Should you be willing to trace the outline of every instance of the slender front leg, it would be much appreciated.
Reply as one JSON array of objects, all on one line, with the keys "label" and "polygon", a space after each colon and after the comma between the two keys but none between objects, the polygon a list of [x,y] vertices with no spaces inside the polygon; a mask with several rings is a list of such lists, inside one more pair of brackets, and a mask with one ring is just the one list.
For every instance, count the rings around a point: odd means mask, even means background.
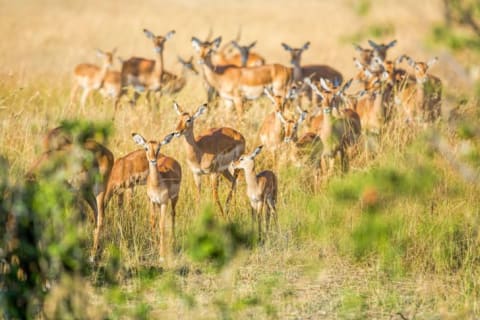
[{"label": "slender front leg", "polygon": [[238,119],[239,120],[241,120],[243,115],[243,99],[240,95],[240,97],[235,97],[234,100],[234,104],[235,106]]},{"label": "slender front leg", "polygon": [[176,241],[175,225],[176,215],[176,206],[178,199],[178,197],[176,197],[171,199],[171,207],[172,205],[171,211],[172,209],[171,215],[172,233],[172,247],[175,251]]},{"label": "slender front leg", "polygon": [[155,214],[156,204],[154,202],[150,201],[150,219],[151,231],[153,235],[155,231],[155,225],[156,227],[155,220]]},{"label": "slender front leg", "polygon": [[234,170],[233,176],[228,170],[226,170],[222,172],[222,174],[227,180],[231,182],[231,188],[227,197],[225,205],[227,216],[230,208],[230,202],[233,195],[234,191],[236,187],[236,183],[238,176],[239,172],[238,170]]},{"label": "slender front leg", "polygon": [[167,204],[161,204],[160,207],[160,261],[164,261],[165,257],[165,241],[164,236],[165,238],[166,220],[166,216]]},{"label": "slender front leg", "polygon": [[88,97],[90,93],[90,89],[86,88],[85,88],[82,94],[81,101],[81,107],[83,114],[85,111],[85,105]]},{"label": "slender front leg", "polygon": [[213,193],[213,197],[215,202],[218,206],[220,210],[221,214],[224,218],[226,217],[225,213],[219,200],[218,191],[218,186],[219,182],[218,175],[215,173],[210,175],[211,185]]},{"label": "slender front leg", "polygon": [[[99,238],[102,231],[104,214],[104,194],[103,192],[95,197],[95,201],[87,200],[94,212],[95,218],[95,226],[93,238],[93,246],[90,257],[90,262],[94,262],[96,258],[99,245]],[[91,197],[86,198],[93,198],[93,193]]]},{"label": "slender front leg", "polygon": [[200,204],[201,198],[201,175],[197,174],[194,173],[194,182],[196,186],[196,196],[197,204]]},{"label": "slender front leg", "polygon": [[256,209],[258,225],[258,236],[260,244],[263,241],[262,236],[262,225],[263,213],[262,211],[263,207],[263,203],[259,201],[258,203],[257,201],[257,209]]}]

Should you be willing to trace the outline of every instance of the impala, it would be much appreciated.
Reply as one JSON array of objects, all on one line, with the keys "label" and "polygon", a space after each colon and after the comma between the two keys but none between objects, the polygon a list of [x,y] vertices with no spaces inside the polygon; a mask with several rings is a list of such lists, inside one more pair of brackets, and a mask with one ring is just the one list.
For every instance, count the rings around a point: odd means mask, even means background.
[{"label": "impala", "polygon": [[212,63],[215,65],[220,65],[225,66],[230,65],[240,67],[250,67],[261,66],[265,64],[265,59],[258,54],[250,51],[256,44],[256,40],[247,46],[240,46],[236,40],[231,41],[232,46],[240,52],[231,56],[227,56],[223,50],[216,51],[218,52],[212,56]]},{"label": "impala", "polygon": [[[290,137],[297,133],[292,131],[296,131],[296,122],[290,119],[286,120],[283,114],[287,100],[280,96],[274,96],[266,87],[264,93],[271,101],[274,107],[275,111],[267,115],[262,124],[259,131],[259,137],[261,142],[264,146],[268,146],[269,150],[275,151],[280,145],[286,137]],[[302,119],[301,123],[305,119]]]},{"label": "impala", "polygon": [[[358,114],[349,108],[339,112],[339,105],[342,99],[341,98],[352,83],[352,78],[340,88],[334,91],[333,89],[328,87],[324,80],[322,83],[323,90],[329,91],[332,97],[327,100],[317,87],[307,80],[306,82],[316,94],[320,95],[324,101],[328,101],[328,104],[322,105],[323,116],[322,117],[322,122],[318,131],[318,135],[322,142],[323,147],[322,154],[322,167],[326,170],[328,161],[328,171],[329,175],[333,171],[336,155],[339,154],[340,158],[342,171],[346,171],[348,167],[348,158],[346,154],[346,148],[355,144],[361,132],[361,124]],[[334,108],[338,115],[335,118],[332,114]]]},{"label": "impala", "polygon": [[182,70],[181,75],[177,75],[170,72],[164,70],[162,81],[162,93],[173,94],[179,92],[186,85],[188,76],[188,72],[191,72],[197,76],[198,72],[193,64],[193,56],[188,60],[184,60],[180,57],[177,57],[178,62],[182,65]]},{"label": "impala", "polygon": [[[293,66],[293,75],[295,83],[303,82],[305,77],[309,77],[313,81],[317,81],[323,78],[329,80],[334,83],[340,83],[343,81],[343,77],[341,73],[333,68],[327,65],[301,65],[301,61],[302,53],[309,48],[310,42],[306,42],[302,47],[298,48],[293,48],[288,45],[284,43],[281,44],[284,49],[290,53],[290,62]],[[306,86],[304,89],[307,96],[309,100],[312,100],[312,95],[310,90]]]},{"label": "impala", "polygon": [[234,103],[238,116],[241,117],[243,113],[243,99],[258,99],[263,93],[264,87],[271,87],[275,95],[280,95],[286,98],[292,79],[292,73],[291,69],[279,64],[271,64],[262,66],[247,68],[228,66],[214,66],[211,59],[213,52],[219,47],[221,40],[221,36],[211,42],[207,41],[203,42],[193,36],[192,41],[192,45],[198,54],[203,68],[205,78],[208,84],[215,89],[224,100],[229,104]]},{"label": "impala", "polygon": [[398,40],[394,40],[386,44],[378,44],[371,40],[367,40],[372,49],[364,48],[356,44],[354,44],[355,49],[359,52],[360,56],[360,63],[366,66],[373,72],[379,71],[379,66],[377,62],[372,59],[377,56],[382,62],[386,59],[387,51],[391,48],[395,46]]},{"label": "impala", "polygon": [[92,91],[101,89],[104,85],[105,79],[113,63],[113,57],[116,51],[116,48],[110,52],[104,52],[99,49],[96,49],[97,55],[103,59],[103,63],[101,67],[92,64],[84,63],[77,65],[74,70],[74,83],[71,92],[70,101],[70,105],[72,105],[77,95],[80,88],[84,89],[83,90],[80,102],[83,112],[88,97]]},{"label": "impala", "polygon": [[[119,203],[124,203],[124,193],[126,193],[126,202],[128,203],[134,188],[139,185],[146,185],[148,173],[149,163],[144,149],[138,149],[122,157],[116,159],[112,169],[105,196],[105,204],[107,205],[111,198],[116,194],[119,198]],[[165,172],[174,167],[180,167],[180,164],[174,159],[160,153],[158,154],[157,169],[160,172]]]},{"label": "impala", "polygon": [[[175,137],[172,133],[166,136],[161,142],[153,141],[147,141],[139,134],[133,133],[132,136],[135,143],[144,148],[148,162],[147,190],[147,194],[151,202],[151,209],[150,214],[152,231],[155,229],[155,214],[159,212],[160,242],[160,259],[163,260],[165,255],[165,241],[166,217],[168,202],[170,201],[172,210],[171,215],[172,235],[173,241],[175,238],[175,219],[176,213],[175,209],[178,199],[182,174],[180,165],[175,161],[169,161],[169,159],[164,157],[159,157],[161,146],[169,143]],[[157,163],[157,161],[164,161],[160,167]],[[159,167],[164,169],[159,171]]]},{"label": "impala", "polygon": [[154,50],[157,55],[155,60],[153,60],[137,57],[133,57],[123,62],[121,72],[121,91],[116,101],[115,106],[117,108],[120,100],[123,95],[127,93],[127,88],[131,86],[135,89],[133,101],[131,101],[132,105],[136,105],[135,104],[140,92],[147,91],[158,91],[161,87],[164,70],[163,53],[165,42],[171,38],[175,34],[174,30],[168,32],[165,36],[157,35],[146,29],[143,30],[146,37],[152,41],[154,46]]},{"label": "impala", "polygon": [[197,190],[197,199],[200,200],[201,190],[201,175],[210,175],[213,191],[213,197],[220,210],[222,215],[226,216],[218,197],[218,192],[219,174],[221,174],[233,184],[226,201],[227,211],[229,202],[236,182],[236,173],[232,174],[229,170],[229,166],[231,162],[238,159],[245,152],[245,139],[240,133],[233,129],[227,127],[213,128],[206,130],[199,135],[195,137],[194,132],[194,121],[207,110],[206,104],[200,106],[196,112],[192,115],[183,111],[177,103],[174,103],[174,108],[179,116],[179,120],[175,132],[176,137],[183,136],[187,158],[187,162],[194,175],[194,179]]},{"label": "impala", "polygon": [[268,234],[270,222],[270,216],[273,215],[275,223],[278,227],[278,219],[276,210],[276,206],[278,189],[278,184],[276,175],[271,170],[264,170],[257,174],[255,172],[255,164],[254,159],[259,154],[262,149],[262,146],[258,146],[251,154],[242,156],[237,160],[232,163],[233,169],[243,169],[245,173],[245,178],[247,186],[247,193],[252,209],[252,223],[254,224],[256,215],[258,226],[258,234],[260,241],[262,238],[262,229],[263,211],[266,206],[266,212],[265,216],[266,220],[266,231]]},{"label": "impala", "polygon": [[[66,159],[66,167],[67,179],[70,185],[77,190],[93,210],[95,222],[95,226],[93,237],[93,247],[91,253],[90,259],[93,263],[95,259],[99,245],[99,238],[103,228],[105,193],[110,175],[113,166],[114,158],[112,152],[107,148],[101,144],[93,140],[87,140],[80,144],[73,144],[64,140],[63,143],[55,145],[52,140],[60,141],[64,138],[57,139],[54,137],[67,136],[60,128],[50,130],[46,140],[50,138],[49,149],[42,154],[28,172],[26,177],[33,179],[46,164],[54,160],[62,159]],[[72,159],[77,161],[72,162]]]},{"label": "impala", "polygon": [[442,84],[441,80],[435,76],[431,75],[427,73],[430,67],[434,65],[438,60],[437,56],[426,62],[415,61],[408,56],[404,56],[408,63],[414,70],[414,75],[417,83],[413,86],[408,87],[401,93],[400,98],[402,104],[407,115],[407,121],[417,120],[424,121],[432,121],[438,118],[441,114],[441,106]]}]

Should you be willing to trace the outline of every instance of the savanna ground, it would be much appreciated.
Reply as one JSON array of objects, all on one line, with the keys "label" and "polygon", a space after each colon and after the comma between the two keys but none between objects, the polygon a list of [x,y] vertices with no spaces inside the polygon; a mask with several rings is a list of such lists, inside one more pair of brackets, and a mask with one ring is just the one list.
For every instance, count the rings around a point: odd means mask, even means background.
[{"label": "savanna ground", "polygon": [[[184,176],[178,209],[177,248],[164,265],[158,262],[157,241],[151,234],[148,219],[148,202],[144,187],[137,188],[131,207],[121,208],[113,201],[107,209],[100,262],[86,273],[70,279],[56,278],[46,299],[43,318],[158,318],[179,319],[246,318],[317,319],[321,318],[384,319],[474,318],[480,316],[480,235],[478,175],[464,174],[466,169],[478,169],[478,105],[475,74],[478,70],[478,41],[470,47],[455,47],[453,51],[431,31],[443,22],[442,1],[243,1],[239,2],[209,1],[117,1],[1,0],[0,5],[0,153],[9,163],[8,179],[11,184],[20,183],[25,172],[41,151],[41,140],[45,132],[65,119],[84,119],[96,122],[110,122],[113,114],[112,103],[95,96],[84,111],[67,107],[73,66],[81,62],[97,62],[93,48],[108,50],[117,46],[120,57],[140,56],[153,57],[151,44],[140,31],[145,28],[162,34],[174,28],[178,33],[165,46],[165,63],[168,70],[180,73],[176,56],[192,56],[191,35],[204,39],[209,32],[230,40],[242,27],[241,42],[259,40],[256,49],[270,62],[288,63],[288,55],[280,45],[281,41],[297,47],[310,40],[310,49],[304,53],[303,63],[327,63],[340,70],[347,79],[355,74],[353,41],[365,46],[369,38],[379,42],[397,39],[399,43],[388,53],[391,58],[406,53],[418,60],[439,56],[440,62],[430,71],[444,80],[443,120],[426,129],[393,124],[383,137],[376,156],[370,159],[362,149],[351,163],[350,172],[324,183],[313,192],[311,168],[287,163],[274,164],[266,151],[258,157],[257,169],[274,168],[280,182],[278,208],[281,229],[262,244],[252,243],[242,246],[221,219],[213,226],[204,220],[219,214],[211,203],[208,181],[204,178],[203,201],[195,204],[193,178],[186,164],[183,146],[176,139],[161,151],[181,161]],[[206,100],[201,77],[191,76],[185,89],[176,96],[163,96],[158,105],[149,106],[143,98],[134,110],[125,104],[115,118],[107,145],[117,157],[137,149],[130,132],[138,132],[149,138],[159,139],[174,129],[177,120],[171,102],[175,100],[191,112]],[[264,115],[271,111],[270,101],[262,99],[252,103],[240,124],[221,106],[198,119],[195,131],[212,126],[229,125],[244,133],[249,151],[257,145],[256,133]],[[242,176],[231,217],[241,233],[249,232],[250,212]],[[201,259],[211,248],[218,249],[221,257],[210,261]],[[223,182],[221,196],[225,199],[227,188]],[[85,243],[83,259],[87,257],[89,245]],[[88,236],[93,225],[87,222]]]}]

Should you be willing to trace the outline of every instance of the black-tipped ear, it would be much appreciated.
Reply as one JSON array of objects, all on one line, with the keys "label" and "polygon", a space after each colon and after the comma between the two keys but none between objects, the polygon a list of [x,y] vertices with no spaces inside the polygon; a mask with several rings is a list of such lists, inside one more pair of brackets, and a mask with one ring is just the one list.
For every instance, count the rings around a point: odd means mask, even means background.
[{"label": "black-tipped ear", "polygon": [[215,49],[218,49],[221,43],[222,39],[222,37],[220,36],[216,38],[215,38],[212,43],[213,43],[213,44],[215,47]]},{"label": "black-tipped ear", "polygon": [[307,50],[309,48],[310,42],[311,41],[308,41],[303,45],[302,50]]},{"label": "black-tipped ear", "polygon": [[137,133],[132,133],[132,137],[135,143],[138,145],[143,146],[141,147],[146,147],[146,142],[145,138],[141,135]]},{"label": "black-tipped ear", "polygon": [[281,44],[283,48],[287,51],[291,51],[293,49],[286,44],[282,42]]},{"label": "black-tipped ear", "polygon": [[396,45],[397,41],[398,40],[394,40],[390,42],[387,46],[389,48],[390,48]]},{"label": "black-tipped ear", "polygon": [[165,36],[165,39],[168,40],[174,35],[175,35],[176,31],[174,30],[169,31]]},{"label": "black-tipped ear", "polygon": [[254,159],[261,151],[263,149],[263,145],[261,145],[257,147],[250,156],[251,159]]},{"label": "black-tipped ear", "polygon": [[194,37],[191,38],[192,47],[193,47],[196,52],[200,51],[201,43],[201,42],[198,38]]},{"label": "black-tipped ear", "polygon": [[144,34],[145,34],[148,39],[154,39],[155,37],[154,33],[146,29],[143,29]]},{"label": "black-tipped ear", "polygon": [[253,41],[248,47],[250,49],[251,49],[256,45],[257,41]]},{"label": "black-tipped ear", "polygon": [[176,111],[178,115],[182,115],[183,113],[183,112],[180,107],[176,101],[174,101],[173,106],[174,110]]}]

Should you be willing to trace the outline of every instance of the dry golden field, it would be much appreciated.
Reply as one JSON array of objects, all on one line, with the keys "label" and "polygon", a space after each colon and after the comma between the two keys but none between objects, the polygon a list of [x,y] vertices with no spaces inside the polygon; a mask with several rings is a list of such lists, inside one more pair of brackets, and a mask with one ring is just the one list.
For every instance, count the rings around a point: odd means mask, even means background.
[{"label": "dry golden field", "polygon": [[[78,106],[68,107],[73,67],[80,62],[100,63],[93,50],[118,48],[117,55],[124,58],[134,56],[153,57],[151,42],[142,33],[143,27],[162,34],[173,29],[177,32],[166,44],[164,55],[167,70],[180,73],[177,55],[187,58],[194,54],[190,40],[193,35],[203,40],[209,33],[227,40],[234,38],[241,27],[241,43],[258,40],[255,50],[269,61],[289,65],[289,57],[280,42],[297,47],[310,40],[310,49],[304,53],[303,63],[319,63],[334,66],[348,79],[355,74],[353,41],[367,47],[367,38],[383,43],[397,38],[398,44],[388,52],[392,58],[404,53],[424,62],[437,55],[441,60],[430,71],[442,79],[444,87],[441,121],[428,129],[398,125],[387,130],[374,157],[361,150],[352,161],[349,173],[334,177],[314,191],[311,168],[286,162],[274,163],[267,151],[258,156],[257,171],[268,168],[276,172],[280,184],[278,205],[280,229],[265,242],[241,250],[220,270],[205,262],[193,261],[187,252],[203,211],[219,216],[212,204],[208,179],[204,177],[201,204],[195,203],[193,177],[186,163],[182,142],[175,140],[161,150],[182,163],[183,179],[178,207],[177,248],[163,264],[158,261],[156,239],[151,235],[148,220],[148,200],[144,187],[136,188],[132,205],[122,208],[113,200],[107,209],[100,262],[85,275],[68,282],[60,278],[53,282],[41,318],[64,318],[62,299],[69,294],[74,296],[72,318],[101,319],[459,319],[480,317],[480,196],[478,183],[465,180],[457,163],[431,146],[432,136],[442,137],[454,152],[473,148],[472,154],[478,157],[478,135],[467,141],[463,140],[457,125],[465,119],[470,127],[478,128],[478,93],[474,91],[479,54],[467,50],[453,54],[445,47],[431,42],[432,26],[443,21],[442,1],[345,0],[259,1],[179,0],[175,1],[71,0],[0,0],[0,155],[10,163],[9,180],[17,184],[40,152],[43,135],[65,119],[83,119],[96,122],[111,122],[113,131],[106,145],[118,157],[137,149],[130,135],[136,131],[148,138],[159,139],[175,129],[177,117],[171,105],[174,100],[191,112],[207,100],[201,76],[191,75],[185,88],[175,96],[163,96],[157,105],[148,105],[142,97],[134,110],[124,103],[113,121],[113,104],[94,94],[83,113]],[[249,104],[242,122],[221,105],[196,120],[196,132],[215,126],[232,126],[244,134],[249,152],[258,145],[257,131],[264,116],[272,110],[270,101],[262,98]],[[245,181],[242,174],[232,210],[232,220],[246,230],[250,225],[250,208],[245,192]],[[378,206],[372,214],[364,204],[371,190],[379,193]],[[112,276],[105,271],[114,259],[120,259]],[[371,26],[386,28],[385,34],[376,37]],[[225,199],[228,184],[221,182],[221,199]],[[103,278],[114,277],[113,286]],[[114,69],[121,69],[116,60]]]}]

